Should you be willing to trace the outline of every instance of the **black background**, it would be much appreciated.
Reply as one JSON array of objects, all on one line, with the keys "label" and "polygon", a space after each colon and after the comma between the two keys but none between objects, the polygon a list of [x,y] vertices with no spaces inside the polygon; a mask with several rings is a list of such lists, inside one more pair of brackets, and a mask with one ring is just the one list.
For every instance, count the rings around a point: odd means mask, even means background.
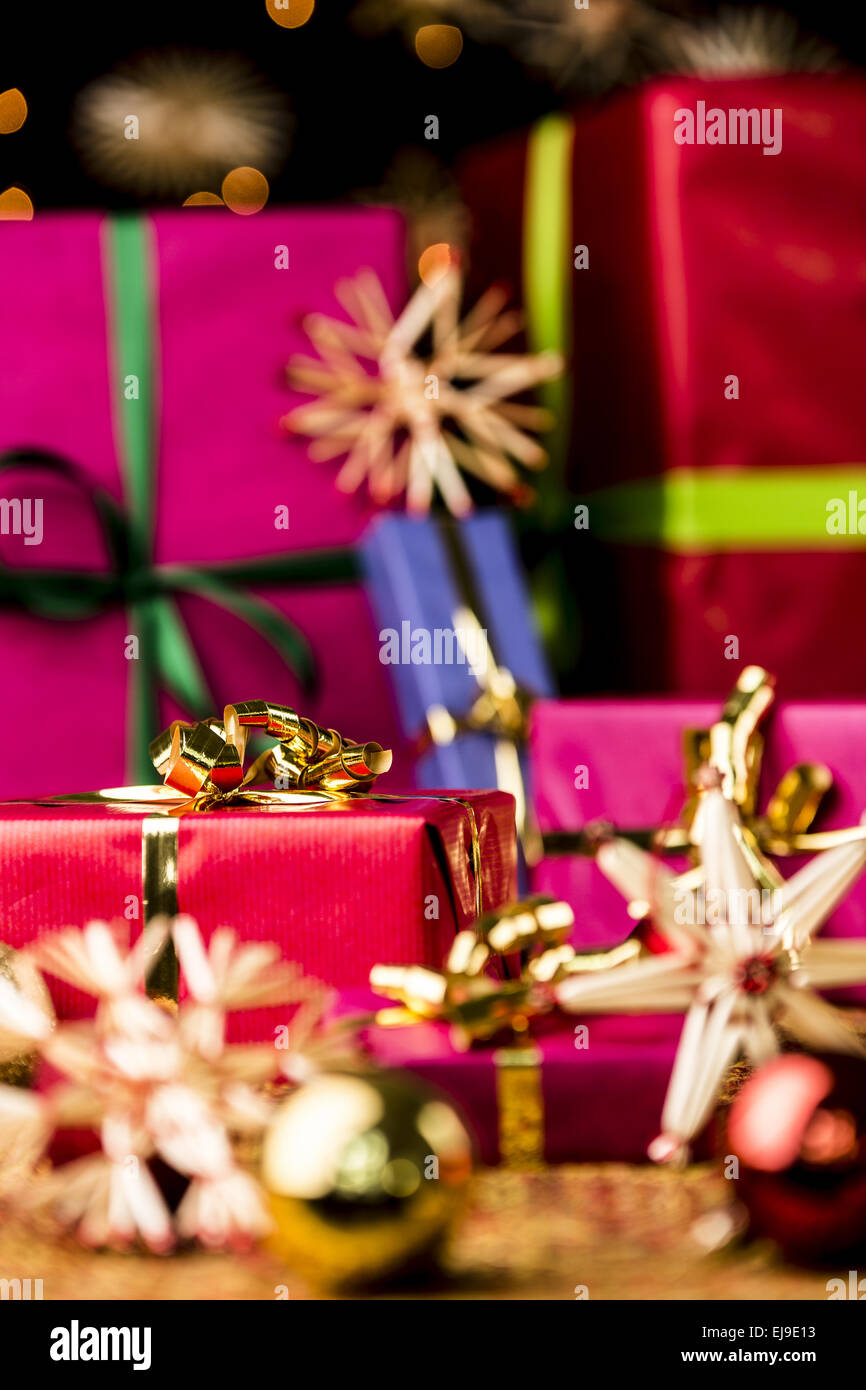
[{"label": "black background", "polygon": [[[68,138],[70,112],[77,92],[90,80],[140,52],[169,46],[244,54],[273,85],[289,95],[296,122],[291,152],[281,171],[271,179],[272,202],[324,202],[379,184],[396,151],[407,146],[424,146],[424,117],[432,112],[440,117],[439,155],[446,164],[464,148],[498,132],[521,127],[538,114],[568,102],[545,81],[530,77],[506,51],[467,40],[457,64],[441,71],[426,69],[398,31],[374,38],[360,36],[347,22],[355,0],[319,0],[310,22],[295,30],[280,29],[269,17],[263,0],[228,0],[212,4],[182,0],[122,0],[110,5],[69,0],[37,4],[4,0],[0,8],[0,91],[19,86],[29,102],[29,120],[15,136],[0,136],[0,190],[16,183],[28,190],[37,208],[88,205],[123,206],[133,201],[88,179]],[[808,30],[834,42],[850,62],[866,63],[866,45],[859,21],[861,4],[846,0],[793,0],[781,7],[798,16]],[[716,5],[689,5],[694,13],[712,13]]]}]

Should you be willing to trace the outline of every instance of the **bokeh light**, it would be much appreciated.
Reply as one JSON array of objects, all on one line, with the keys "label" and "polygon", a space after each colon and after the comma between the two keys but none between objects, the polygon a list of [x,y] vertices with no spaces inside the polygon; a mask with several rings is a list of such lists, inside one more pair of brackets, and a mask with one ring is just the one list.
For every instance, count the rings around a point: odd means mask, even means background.
[{"label": "bokeh light", "polygon": [[33,203],[27,193],[17,186],[13,186],[0,193],[0,220],[32,220],[34,213]]},{"label": "bokeh light", "polygon": [[188,198],[184,200],[183,207],[189,207],[218,206],[224,206],[223,200],[219,195],[206,191],[202,191],[191,194]]},{"label": "bokeh light", "polygon": [[268,201],[269,191],[268,181],[260,171],[248,166],[242,166],[231,171],[223,181],[221,191],[224,202],[231,210],[239,215],[250,215],[261,210]]},{"label": "bokeh light", "polygon": [[12,134],[22,127],[27,118],[28,111],[27,102],[19,89],[13,88],[0,93],[0,134]]},{"label": "bokeh light", "polygon": [[456,26],[440,24],[433,24],[420,27],[416,34],[415,41],[416,52],[421,61],[431,68],[444,68],[453,64],[459,57],[463,47],[463,38],[461,30]]},{"label": "bokeh light", "polygon": [[452,247],[446,241],[428,246],[420,255],[418,263],[418,270],[419,276],[423,283],[431,287],[436,284],[449,269],[453,265],[457,264],[458,258]]},{"label": "bokeh light", "polygon": [[306,23],[312,15],[315,7],[315,0],[265,0],[267,12],[272,20],[279,25],[290,29],[299,27]]}]

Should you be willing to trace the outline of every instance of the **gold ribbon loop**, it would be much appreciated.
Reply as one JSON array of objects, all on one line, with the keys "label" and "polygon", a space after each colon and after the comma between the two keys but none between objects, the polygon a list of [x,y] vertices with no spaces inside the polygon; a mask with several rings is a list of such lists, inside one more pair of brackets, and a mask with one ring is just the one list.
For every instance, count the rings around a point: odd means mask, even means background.
[{"label": "gold ribbon loop", "polygon": [[[256,700],[226,705],[222,720],[212,717],[192,725],[177,720],[150,744],[151,759],[167,787],[204,804],[231,798],[267,777],[281,790],[342,791],[367,788],[391,766],[392,753],[373,742],[358,744],[347,740],[335,729],[324,729],[287,707]],[[245,773],[244,761],[249,733],[258,731],[276,739],[277,743],[260,755]]]},{"label": "gold ribbon loop", "polygon": [[[475,1040],[489,1038],[509,1027],[516,1036],[525,1030],[527,1017],[548,1010],[551,1001],[541,986],[553,977],[554,971],[538,971],[538,964],[549,952],[566,953],[570,963],[576,954],[565,940],[574,924],[574,913],[568,904],[540,894],[496,909],[479,918],[472,929],[458,933],[441,971],[416,966],[374,965],[369,978],[372,990],[404,1005],[403,1010],[382,1010],[376,1020],[390,1026],[432,1019],[451,1023],[454,1045],[465,1049]],[[521,970],[517,979],[504,978],[504,957],[520,953]],[[499,976],[487,972],[499,962]]]},{"label": "gold ribbon loop", "polygon": [[[819,851],[866,838],[866,825],[816,832],[811,828],[834,781],[830,769],[821,763],[799,763],[784,773],[762,816],[757,810],[763,743],[759,725],[773,703],[775,679],[760,666],[745,667],[724,705],[718,722],[709,729],[685,729],[684,744],[687,798],[677,822],[656,828],[617,828],[616,834],[658,854],[677,855],[689,854],[695,847],[693,825],[706,765],[720,774],[723,793],[738,805],[743,823],[742,835],[757,874],[769,884],[779,879],[765,855],[785,856]],[[594,856],[599,843],[591,825],[574,832],[556,832],[543,836],[544,854],[579,853]]]}]

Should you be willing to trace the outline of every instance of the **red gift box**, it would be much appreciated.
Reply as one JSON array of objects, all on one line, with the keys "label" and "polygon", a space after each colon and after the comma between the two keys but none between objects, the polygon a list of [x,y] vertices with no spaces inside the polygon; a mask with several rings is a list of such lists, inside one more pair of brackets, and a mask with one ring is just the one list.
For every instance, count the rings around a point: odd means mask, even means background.
[{"label": "red gift box", "polygon": [[[771,664],[792,697],[861,693],[866,685],[866,609],[855,601],[866,583],[866,556],[859,531],[859,500],[866,502],[866,400],[859,369],[866,349],[866,208],[861,193],[866,171],[866,83],[854,76],[790,75],[752,79],[663,78],[569,117],[550,117],[527,136],[512,137],[467,159],[462,187],[475,218],[474,266],[522,284],[533,347],[565,347],[571,360],[570,489],[589,507],[588,532],[572,534],[573,545],[604,544],[606,556],[592,549],[593,599],[585,614],[588,636],[619,623],[619,666],[609,666],[610,682],[634,688],[709,693],[725,685],[732,638],[740,660]],[[774,156],[761,143],[741,142],[730,112],[778,113],[781,148]],[[711,112],[724,112],[727,144],[701,142]],[[683,110],[698,116],[694,143],[677,143]],[[587,268],[574,268],[575,247],[587,247]],[[834,512],[845,513],[842,533],[827,528]]]},{"label": "red gift box", "polygon": [[[516,851],[513,798],[502,792],[445,791],[390,800],[362,797],[304,809],[233,807],[204,814],[156,817],[144,807],[122,811],[99,805],[7,804],[0,806],[0,911],[5,942],[17,948],[48,932],[96,918],[127,923],[131,939],[140,932],[143,896],[143,832],[147,823],[172,821],[177,830],[178,909],[196,918],[207,941],[217,926],[232,925],[243,940],[277,941],[284,955],[327,984],[347,988],[364,984],[374,963],[395,956],[438,965],[455,934],[477,917],[476,882],[473,870],[473,824],[477,832],[484,911],[514,898],[516,891]],[[230,1036],[240,1041],[272,1038],[274,1022],[285,1022],[284,1011],[264,1009],[231,1015]],[[61,982],[49,980],[60,1017],[78,1017],[92,1012],[93,1003]]]}]

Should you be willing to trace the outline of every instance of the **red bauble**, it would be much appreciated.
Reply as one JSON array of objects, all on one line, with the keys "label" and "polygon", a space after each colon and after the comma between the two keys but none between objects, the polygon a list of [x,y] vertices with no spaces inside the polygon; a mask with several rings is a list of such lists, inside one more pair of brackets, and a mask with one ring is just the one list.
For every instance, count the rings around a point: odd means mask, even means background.
[{"label": "red bauble", "polygon": [[866,1062],[855,1057],[835,1054],[785,1054],[759,1069],[744,1085],[730,1108],[726,1134],[726,1156],[733,1155],[738,1159],[737,1195],[748,1213],[750,1234],[772,1239],[788,1259],[812,1264],[866,1258]]}]

